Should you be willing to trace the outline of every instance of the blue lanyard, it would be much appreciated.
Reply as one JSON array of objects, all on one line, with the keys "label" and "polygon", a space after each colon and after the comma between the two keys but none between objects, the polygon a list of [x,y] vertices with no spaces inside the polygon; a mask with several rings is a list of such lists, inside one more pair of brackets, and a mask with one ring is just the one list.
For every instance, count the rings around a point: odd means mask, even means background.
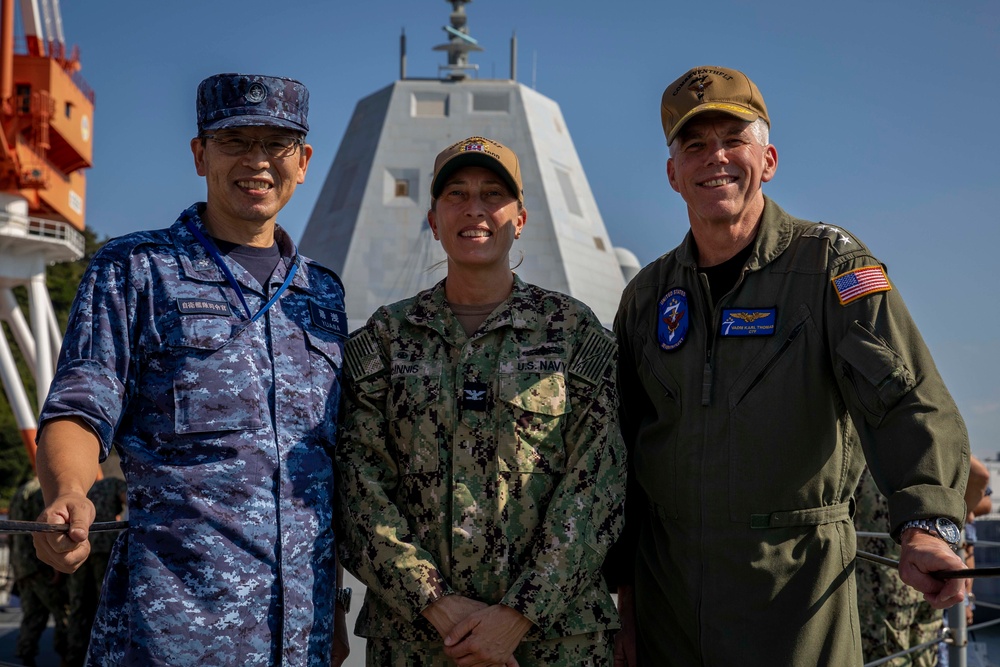
[{"label": "blue lanyard", "polygon": [[282,284],[271,298],[256,314],[252,315],[241,288],[214,244],[208,240],[197,226],[192,223],[190,219],[186,218],[185,223],[188,229],[195,237],[225,275],[228,282],[237,294],[251,323],[255,322],[275,303],[291,283],[298,269],[298,262],[293,262],[287,276]]}]

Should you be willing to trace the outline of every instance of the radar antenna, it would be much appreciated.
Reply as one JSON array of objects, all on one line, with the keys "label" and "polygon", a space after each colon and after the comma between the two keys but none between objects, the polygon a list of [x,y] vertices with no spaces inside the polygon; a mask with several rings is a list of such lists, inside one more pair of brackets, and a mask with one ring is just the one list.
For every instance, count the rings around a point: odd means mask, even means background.
[{"label": "radar antenna", "polygon": [[443,26],[443,30],[449,35],[449,42],[432,48],[436,51],[448,51],[448,64],[439,66],[439,72],[447,72],[447,78],[454,80],[461,80],[467,78],[469,70],[478,72],[478,65],[469,65],[468,60],[468,52],[483,51],[476,40],[469,35],[467,24],[467,18],[464,5],[473,0],[445,0],[453,6],[453,10],[450,15],[451,25]]}]

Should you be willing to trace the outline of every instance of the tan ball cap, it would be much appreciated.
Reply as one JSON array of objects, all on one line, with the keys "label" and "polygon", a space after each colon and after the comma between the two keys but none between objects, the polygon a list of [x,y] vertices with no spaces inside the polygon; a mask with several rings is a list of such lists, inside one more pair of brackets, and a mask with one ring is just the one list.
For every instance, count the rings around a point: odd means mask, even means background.
[{"label": "tan ball cap", "polygon": [[766,107],[759,89],[745,74],[737,70],[722,67],[704,66],[691,69],[667,87],[663,94],[661,102],[661,119],[668,146],[686,122],[698,114],[713,111],[725,113],[750,122],[761,118],[770,125]]},{"label": "tan ball cap", "polygon": [[476,136],[454,143],[436,156],[434,167],[434,173],[431,185],[432,198],[438,198],[447,179],[460,168],[468,166],[478,166],[486,168],[494,172],[505,180],[519,201],[523,204],[523,189],[518,158],[512,150],[493,140]]}]

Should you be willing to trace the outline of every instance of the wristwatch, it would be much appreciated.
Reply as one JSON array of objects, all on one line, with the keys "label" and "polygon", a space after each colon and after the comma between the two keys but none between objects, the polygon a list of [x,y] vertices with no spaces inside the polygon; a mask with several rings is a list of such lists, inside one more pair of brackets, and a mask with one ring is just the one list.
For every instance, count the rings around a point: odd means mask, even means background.
[{"label": "wristwatch", "polygon": [[350,609],[352,594],[352,589],[348,587],[338,588],[337,587],[335,595],[335,604],[341,605],[344,609],[345,613],[349,613]]},{"label": "wristwatch", "polygon": [[953,550],[957,550],[960,542],[961,534],[959,529],[955,523],[949,519],[941,517],[936,519],[924,519],[912,520],[905,523],[901,526],[900,534],[909,528],[918,528],[924,530],[928,533],[945,541]]}]

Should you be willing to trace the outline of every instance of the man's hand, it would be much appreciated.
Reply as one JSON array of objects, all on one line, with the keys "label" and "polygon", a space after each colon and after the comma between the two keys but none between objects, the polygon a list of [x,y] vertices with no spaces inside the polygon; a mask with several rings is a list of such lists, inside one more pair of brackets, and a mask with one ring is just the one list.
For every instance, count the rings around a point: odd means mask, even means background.
[{"label": "man's hand", "polygon": [[638,667],[636,652],[636,631],[634,591],[634,586],[618,586],[618,609],[621,622],[621,628],[615,638],[614,667]]},{"label": "man's hand", "polygon": [[474,613],[458,623],[454,627],[445,638],[445,653],[457,663],[458,667],[470,667],[494,665],[518,666],[512,654],[532,626],[532,622],[515,610],[504,605],[493,605]]},{"label": "man's hand", "polygon": [[61,524],[70,524],[70,530],[66,533],[33,533],[33,540],[38,558],[62,573],[74,573],[90,555],[90,544],[88,539],[89,529],[95,518],[95,509],[90,500],[83,493],[69,493],[57,497],[39,516],[37,520],[44,523]]},{"label": "man's hand", "polygon": [[44,562],[62,572],[71,573],[78,569],[90,554],[89,529],[95,519],[95,508],[86,495],[98,475],[100,446],[96,435],[82,419],[77,417],[55,418],[43,424],[39,433],[36,466],[38,477],[47,506],[37,520],[54,524],[70,524],[69,533],[34,533],[33,539],[37,555]]},{"label": "man's hand", "polygon": [[934,578],[931,572],[966,569],[964,562],[943,540],[918,528],[909,528],[903,532],[898,572],[902,581],[924,594],[924,599],[936,609],[945,609],[964,600],[965,579],[955,579],[941,580]]}]

